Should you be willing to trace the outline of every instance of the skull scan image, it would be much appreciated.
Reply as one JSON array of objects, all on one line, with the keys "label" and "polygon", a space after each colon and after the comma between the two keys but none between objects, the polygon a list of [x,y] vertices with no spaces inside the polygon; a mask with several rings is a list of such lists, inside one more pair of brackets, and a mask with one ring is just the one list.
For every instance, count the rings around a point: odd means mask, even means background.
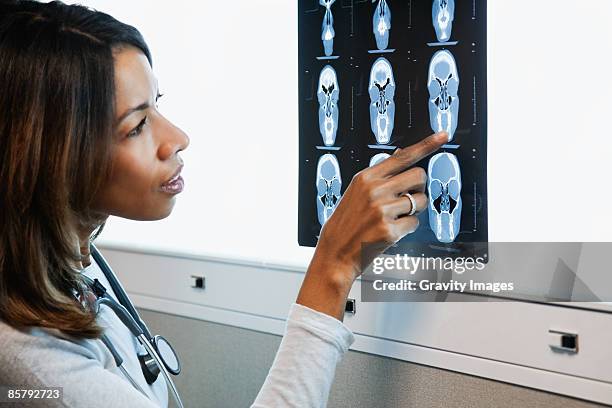
[{"label": "skull scan image", "polygon": [[[377,48],[382,51],[388,47],[391,24],[391,13],[386,0],[379,0],[373,15],[373,32],[376,40]],[[373,4],[376,0],[372,0]]]},{"label": "skull scan image", "polygon": [[390,157],[390,155],[386,153],[379,153],[377,154],[371,158],[369,165],[369,167],[372,167]]},{"label": "skull scan image", "polygon": [[316,180],[317,195],[316,202],[318,218],[319,223],[323,226],[333,213],[341,198],[341,190],[342,184],[339,165],[336,157],[332,154],[325,154],[318,160]]},{"label": "skull scan image", "polygon": [[326,9],[322,25],[322,33],[321,38],[323,42],[325,56],[331,56],[333,52],[333,45],[335,34],[333,26],[333,16],[331,10],[331,6],[337,0],[319,0],[319,4],[325,7]]},{"label": "skull scan image", "polygon": [[435,53],[430,63],[427,87],[429,91],[429,107],[430,123],[431,127],[434,132],[445,131],[448,133],[449,143],[453,138],[457,126],[459,110],[459,99],[458,95],[459,83],[459,77],[456,63],[452,54],[447,50],[442,50]]},{"label": "skull scan image", "polygon": [[339,88],[336,72],[331,66],[327,65],[322,70],[319,77],[317,95],[319,106],[319,127],[325,146],[332,146],[335,142],[338,126],[339,108],[338,110]]},{"label": "skull scan image", "polygon": [[454,241],[460,230],[460,223],[462,206],[461,193],[462,184],[459,164],[455,155],[448,153],[439,153],[431,158],[428,165],[428,206],[429,224],[435,235],[438,240],[443,243],[449,243]]},{"label": "skull scan image", "polygon": [[454,20],[455,2],[454,0],[433,0],[432,15],[433,24],[436,34],[436,36],[439,42],[445,42],[449,40],[451,36],[453,20]]},{"label": "skull scan image", "polygon": [[390,142],[394,126],[395,106],[394,97],[396,85],[392,68],[387,59],[380,57],[374,63],[371,69],[368,89],[370,97],[370,117],[371,129],[374,134],[378,144],[387,144]]}]

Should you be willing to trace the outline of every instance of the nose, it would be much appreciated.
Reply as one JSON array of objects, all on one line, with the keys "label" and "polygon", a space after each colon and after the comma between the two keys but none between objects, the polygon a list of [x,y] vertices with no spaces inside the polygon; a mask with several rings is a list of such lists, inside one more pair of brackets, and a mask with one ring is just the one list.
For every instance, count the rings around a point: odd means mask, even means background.
[{"label": "nose", "polygon": [[159,131],[160,133],[159,139],[160,141],[158,151],[158,158],[163,161],[170,159],[179,152],[184,150],[189,146],[190,140],[186,133],[166,119],[162,117]]}]

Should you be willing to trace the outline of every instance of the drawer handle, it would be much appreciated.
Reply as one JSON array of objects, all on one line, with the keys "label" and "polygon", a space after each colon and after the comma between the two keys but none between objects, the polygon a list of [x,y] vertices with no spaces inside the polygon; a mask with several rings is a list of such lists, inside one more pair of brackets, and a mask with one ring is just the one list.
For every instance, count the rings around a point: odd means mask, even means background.
[{"label": "drawer handle", "polygon": [[201,289],[205,289],[205,278],[206,277],[202,276],[191,275],[192,281],[192,288]]},{"label": "drawer handle", "polygon": [[347,299],[345,307],[345,313],[350,313],[354,315],[356,312],[356,303],[355,299],[350,298],[348,299]]},{"label": "drawer handle", "polygon": [[556,330],[549,330],[550,341],[549,345],[552,350],[562,352],[574,354],[578,353],[578,334]]}]

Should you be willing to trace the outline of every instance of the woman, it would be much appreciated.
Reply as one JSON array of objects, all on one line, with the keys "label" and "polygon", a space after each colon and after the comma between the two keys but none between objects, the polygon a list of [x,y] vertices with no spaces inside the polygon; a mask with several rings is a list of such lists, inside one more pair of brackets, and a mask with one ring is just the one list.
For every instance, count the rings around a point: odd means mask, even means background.
[{"label": "woman", "polygon": [[[160,96],[148,47],[137,30],[97,11],[56,2],[44,4],[26,0],[0,3],[0,350],[0,384],[32,388],[63,386],[63,401],[51,400],[45,406],[103,407],[166,407],[169,398],[162,378],[148,386],[138,365],[139,344],[113,313],[93,314],[84,296],[84,276],[99,277],[99,268],[89,257],[90,242],[98,236],[110,214],[136,220],[158,220],[168,216],[182,187],[180,152],[188,147],[189,138],[158,111],[155,103]],[[426,207],[424,170],[410,167],[447,141],[447,134],[436,134],[409,148],[398,150],[388,160],[361,172],[353,179],[333,216],[326,223],[297,299],[289,312],[286,331],[271,370],[253,406],[325,406],[337,363],[354,339],[342,322],[345,302],[352,283],[360,273],[360,243],[375,242],[388,246],[415,230],[419,223],[415,215]],[[100,337],[104,332],[121,351],[128,370],[119,371],[112,356]]]}]

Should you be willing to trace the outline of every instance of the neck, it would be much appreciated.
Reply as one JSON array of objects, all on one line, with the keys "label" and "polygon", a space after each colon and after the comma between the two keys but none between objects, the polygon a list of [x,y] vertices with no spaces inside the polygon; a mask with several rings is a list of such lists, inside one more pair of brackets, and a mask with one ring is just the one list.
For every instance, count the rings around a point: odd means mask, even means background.
[{"label": "neck", "polygon": [[95,230],[101,223],[105,222],[109,215],[101,215],[96,222],[96,225],[84,225],[83,223],[77,222],[77,227],[76,231],[78,238],[78,243],[81,256],[81,262],[76,266],[82,269],[86,267],[91,264],[90,251],[90,238]]},{"label": "neck", "polygon": [[81,229],[79,232],[79,244],[80,252],[82,257],[81,262],[81,268],[84,268],[91,264],[90,253],[90,237],[93,232],[93,229]]}]

